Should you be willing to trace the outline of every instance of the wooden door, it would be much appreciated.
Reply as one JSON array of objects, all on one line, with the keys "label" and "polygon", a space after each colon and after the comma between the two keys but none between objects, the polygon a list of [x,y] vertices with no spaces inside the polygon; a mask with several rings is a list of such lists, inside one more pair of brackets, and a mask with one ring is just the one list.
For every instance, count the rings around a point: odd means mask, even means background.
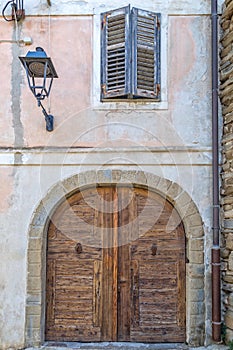
[{"label": "wooden door", "polygon": [[125,341],[148,342],[185,342],[185,236],[183,226],[177,213],[171,204],[158,195],[143,189],[122,187],[100,187],[75,194],[59,207],[52,219],[48,231],[47,258],[47,285],[46,340],[67,341]]}]

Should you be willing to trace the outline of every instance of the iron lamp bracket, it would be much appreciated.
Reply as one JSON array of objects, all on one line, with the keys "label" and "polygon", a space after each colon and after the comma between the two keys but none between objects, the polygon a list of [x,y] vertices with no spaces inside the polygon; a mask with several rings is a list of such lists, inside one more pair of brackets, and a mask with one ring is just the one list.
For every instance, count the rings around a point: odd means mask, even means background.
[{"label": "iron lamp bracket", "polygon": [[53,81],[53,78],[58,78],[58,76],[51,60],[51,58],[47,57],[46,53],[41,47],[37,47],[35,51],[30,52],[24,57],[19,57],[19,58],[25,69],[27,77],[28,84],[31,91],[37,100],[38,106],[42,108],[42,111],[45,117],[46,125],[46,131],[53,131],[53,123],[54,119],[52,115],[48,114],[45,109],[41,102],[47,97],[49,97]]}]

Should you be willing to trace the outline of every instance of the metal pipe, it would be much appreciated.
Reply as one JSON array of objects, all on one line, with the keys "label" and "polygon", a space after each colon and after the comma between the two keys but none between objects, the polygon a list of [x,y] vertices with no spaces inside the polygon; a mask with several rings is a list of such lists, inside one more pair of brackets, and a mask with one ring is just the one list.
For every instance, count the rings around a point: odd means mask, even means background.
[{"label": "metal pipe", "polygon": [[221,339],[221,298],[220,259],[220,253],[219,234],[220,230],[219,223],[219,146],[218,123],[218,11],[218,0],[211,0],[211,16],[212,38],[212,164],[213,186],[213,236],[212,259],[212,337],[214,341],[219,342]]}]

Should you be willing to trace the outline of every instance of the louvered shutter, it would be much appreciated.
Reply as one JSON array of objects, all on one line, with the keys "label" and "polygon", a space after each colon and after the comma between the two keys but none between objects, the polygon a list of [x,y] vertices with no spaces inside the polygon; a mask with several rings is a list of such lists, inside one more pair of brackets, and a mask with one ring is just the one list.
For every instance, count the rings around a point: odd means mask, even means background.
[{"label": "louvered shutter", "polygon": [[132,11],[132,92],[135,97],[145,98],[160,99],[160,14],[155,13],[133,8]]},{"label": "louvered shutter", "polygon": [[130,75],[131,77],[130,68],[130,54],[131,50],[130,43],[130,6],[126,7],[104,13],[101,16],[101,22],[102,26],[101,33],[101,51],[102,55],[101,62],[101,98],[104,99],[109,98],[126,97],[130,92]]}]

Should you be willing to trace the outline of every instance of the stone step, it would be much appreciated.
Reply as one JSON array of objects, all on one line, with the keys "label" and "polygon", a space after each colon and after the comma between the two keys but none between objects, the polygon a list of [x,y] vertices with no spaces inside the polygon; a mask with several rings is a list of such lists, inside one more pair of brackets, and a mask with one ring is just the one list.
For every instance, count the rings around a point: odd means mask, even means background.
[{"label": "stone step", "polygon": [[75,342],[75,343],[70,342],[60,343],[52,342],[45,344],[39,348],[28,348],[24,350],[74,350],[78,349],[83,350],[228,350],[229,347],[217,344],[206,346],[208,347],[190,347],[185,344],[161,344],[155,343],[157,344],[133,343],[128,343],[118,342],[116,343],[112,342],[90,343],[79,343]]}]

